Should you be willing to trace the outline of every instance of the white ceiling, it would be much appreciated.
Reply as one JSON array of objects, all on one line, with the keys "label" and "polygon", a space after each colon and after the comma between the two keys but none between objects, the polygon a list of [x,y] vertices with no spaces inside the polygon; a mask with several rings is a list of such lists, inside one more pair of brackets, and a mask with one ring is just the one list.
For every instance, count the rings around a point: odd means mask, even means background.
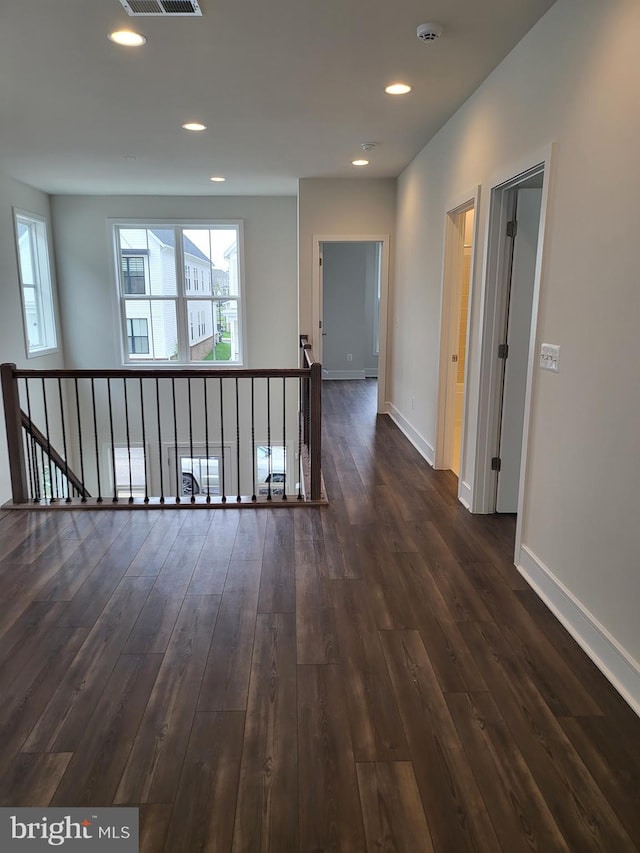
[{"label": "white ceiling", "polygon": [[[117,0],[2,0],[0,11],[0,171],[52,194],[254,195],[296,194],[298,177],[395,177],[552,4],[554,0],[297,0],[201,0],[202,18],[128,17]],[[106,40],[108,32],[125,27],[144,32],[149,42],[138,50],[119,47]],[[444,35],[428,45],[416,38],[416,26],[431,20],[444,25]],[[351,165],[364,141],[376,141],[369,168],[359,170]],[[413,92],[403,98],[385,95],[384,86],[398,79],[413,84]],[[209,127],[198,135],[181,130],[182,123],[198,119]],[[212,184],[208,178],[216,173],[227,176],[226,184]]]}]

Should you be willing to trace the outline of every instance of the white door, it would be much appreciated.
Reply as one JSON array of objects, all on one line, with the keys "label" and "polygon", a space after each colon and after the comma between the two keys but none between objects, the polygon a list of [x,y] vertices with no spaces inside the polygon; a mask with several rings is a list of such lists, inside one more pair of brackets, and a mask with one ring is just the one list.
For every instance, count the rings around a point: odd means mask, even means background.
[{"label": "white door", "polygon": [[541,189],[531,188],[517,190],[517,230],[514,243],[510,292],[508,305],[507,336],[508,353],[505,363],[499,450],[500,466],[497,483],[496,512],[517,513],[527,372],[538,238],[542,193]]}]

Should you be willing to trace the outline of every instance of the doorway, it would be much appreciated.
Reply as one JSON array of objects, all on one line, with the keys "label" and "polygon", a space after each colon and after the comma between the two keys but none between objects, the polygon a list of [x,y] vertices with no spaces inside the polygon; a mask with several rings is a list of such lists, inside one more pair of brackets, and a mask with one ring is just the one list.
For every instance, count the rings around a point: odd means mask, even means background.
[{"label": "doorway", "polygon": [[487,260],[482,309],[479,403],[474,468],[475,487],[472,504],[473,511],[488,513],[499,512],[517,514],[516,552],[519,548],[526,467],[530,404],[535,356],[535,346],[546,212],[548,201],[551,152],[549,148],[536,164],[523,169],[502,182],[496,181],[492,188],[488,216]]},{"label": "doorway", "polygon": [[316,333],[313,339],[314,355],[322,364],[324,378],[345,379],[378,377],[378,413],[386,412],[385,374],[388,286],[389,240],[388,235],[347,235],[333,236],[314,236],[313,323]]},{"label": "doorway", "polygon": [[451,470],[459,479],[462,468],[461,461],[463,447],[465,387],[469,328],[469,314],[473,261],[476,199],[473,197],[447,213],[445,243],[445,266],[443,284],[439,386],[438,429],[434,467]]}]

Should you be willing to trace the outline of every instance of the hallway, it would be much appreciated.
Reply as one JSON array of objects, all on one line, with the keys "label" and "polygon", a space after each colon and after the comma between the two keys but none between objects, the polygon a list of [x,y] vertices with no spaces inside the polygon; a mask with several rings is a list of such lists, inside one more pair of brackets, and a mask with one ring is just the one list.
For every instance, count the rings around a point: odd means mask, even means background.
[{"label": "hallway", "polygon": [[524,582],[512,564],[514,520],[511,516],[471,516],[457,501],[453,474],[431,469],[388,417],[375,415],[376,382],[367,380],[323,383],[323,471],[330,506],[317,508],[0,512],[0,732],[0,805],[140,805],[142,853],[377,851],[616,851],[640,850],[640,721]]}]

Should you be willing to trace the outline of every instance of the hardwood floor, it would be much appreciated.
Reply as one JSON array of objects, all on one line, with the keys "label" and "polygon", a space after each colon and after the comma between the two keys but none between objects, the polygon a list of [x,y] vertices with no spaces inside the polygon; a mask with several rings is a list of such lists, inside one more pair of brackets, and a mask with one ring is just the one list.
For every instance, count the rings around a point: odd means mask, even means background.
[{"label": "hardwood floor", "polygon": [[512,564],[514,518],[470,515],[456,500],[454,475],[431,470],[388,418],[375,416],[375,382],[325,382],[323,468],[330,506],[321,508],[72,512],[0,511],[0,805],[139,805],[142,853],[380,851],[556,851],[622,853],[640,849],[640,721],[524,582]]}]

